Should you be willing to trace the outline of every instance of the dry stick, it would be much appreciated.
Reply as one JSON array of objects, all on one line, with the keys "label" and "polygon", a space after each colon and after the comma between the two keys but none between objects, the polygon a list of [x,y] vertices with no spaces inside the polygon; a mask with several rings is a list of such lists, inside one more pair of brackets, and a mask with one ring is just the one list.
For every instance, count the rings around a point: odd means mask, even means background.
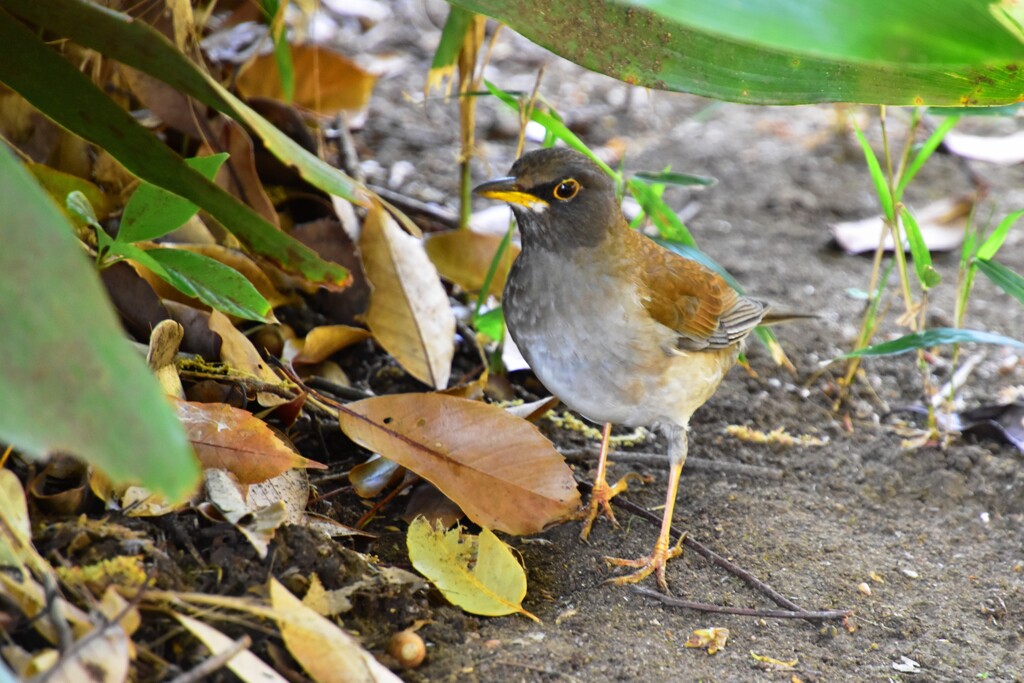
[{"label": "dry stick", "polygon": [[713,613],[766,618],[789,619],[802,619],[810,621],[817,621],[843,619],[850,615],[850,611],[842,610],[807,611],[801,609],[796,611],[786,610],[764,610],[732,607],[728,607],[684,600],[641,586],[634,586],[633,589],[636,593],[657,599],[668,605]]},{"label": "dry stick", "polygon": [[250,647],[252,643],[250,635],[244,635],[235,641],[227,648],[211,658],[205,660],[194,668],[172,679],[170,683],[195,683],[207,677],[223,667],[235,656]]},{"label": "dry stick", "polygon": [[[823,612],[812,612],[804,609],[749,573],[745,570],[689,536],[684,536],[683,544],[725,570],[741,579],[777,604],[801,615],[796,618],[803,618],[813,621],[844,618],[852,613],[848,610],[835,611],[832,616],[822,617]],[[647,509],[623,499],[621,495],[612,499],[615,505],[656,525],[660,525],[661,519]],[[587,493],[591,493],[592,487],[588,482],[579,482],[581,488]],[[673,527],[671,534],[673,539],[678,539],[682,534]],[[772,616],[766,613],[759,612],[757,616]]]}]

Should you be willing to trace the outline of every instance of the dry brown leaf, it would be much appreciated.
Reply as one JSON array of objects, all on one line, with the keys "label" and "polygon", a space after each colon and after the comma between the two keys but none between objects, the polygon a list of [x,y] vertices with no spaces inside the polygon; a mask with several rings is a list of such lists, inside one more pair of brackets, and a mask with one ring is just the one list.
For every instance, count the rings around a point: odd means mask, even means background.
[{"label": "dry brown leaf", "polygon": [[425,252],[422,241],[405,233],[379,203],[374,202],[367,215],[360,242],[365,271],[372,290],[366,322],[377,341],[415,378],[441,390],[447,386],[454,354],[455,319],[447,295],[435,269]]},{"label": "dry brown leaf", "polygon": [[366,312],[370,290],[355,243],[338,220],[325,218],[300,224],[294,227],[290,235],[312,249],[325,260],[336,262],[348,270],[352,278],[349,286],[341,290],[318,286],[308,291],[317,293],[313,306],[332,323],[353,323]]},{"label": "dry brown leaf", "polygon": [[282,381],[265,362],[250,340],[232,324],[228,317],[219,311],[214,310],[210,312],[209,323],[209,329],[221,337],[222,342],[221,349],[221,360],[234,369],[246,372],[265,382],[273,384],[278,384]]},{"label": "dry brown leaf", "polygon": [[400,394],[372,398],[348,404],[341,409],[339,419],[341,427],[349,437],[361,445],[399,463],[429,481],[461,507],[468,517],[481,526],[519,535],[535,533],[552,524],[572,516],[581,502],[571,471],[551,443],[533,426],[492,405],[438,394]]},{"label": "dry brown leaf", "polygon": [[196,156],[225,152],[230,154],[226,163],[218,172],[216,180],[218,184],[258,213],[274,226],[280,227],[280,218],[257,172],[254,145],[250,134],[238,123],[222,115],[209,121],[209,130],[204,137],[215,145],[205,144],[196,152]]},{"label": "dry brown leaf", "polygon": [[[291,57],[295,77],[293,102],[297,105],[323,114],[334,115],[340,112],[357,113],[367,106],[375,83],[376,77],[336,51],[313,45],[291,45]],[[278,67],[273,53],[255,58],[242,72],[237,82],[239,90],[247,97],[264,97],[279,100],[284,100]]]},{"label": "dry brown leaf", "polygon": [[368,339],[371,335],[368,330],[347,325],[326,325],[313,328],[301,343],[296,341],[293,345],[298,351],[290,361],[294,364],[314,364],[322,362],[338,351],[354,344]]},{"label": "dry brown leaf", "polygon": [[[428,255],[442,276],[467,291],[476,292],[482,289],[487,273],[503,239],[500,235],[478,233],[470,230],[459,230],[443,233],[435,233],[426,238],[425,247]],[[519,252],[519,247],[510,244],[495,271],[488,293],[500,299],[512,262]]]},{"label": "dry brown leaf", "polygon": [[283,442],[266,423],[246,411],[223,404],[209,404],[175,401],[178,415],[204,469],[216,468],[228,470],[243,484],[254,484],[268,480],[292,468],[326,469],[324,465],[303,457]]}]

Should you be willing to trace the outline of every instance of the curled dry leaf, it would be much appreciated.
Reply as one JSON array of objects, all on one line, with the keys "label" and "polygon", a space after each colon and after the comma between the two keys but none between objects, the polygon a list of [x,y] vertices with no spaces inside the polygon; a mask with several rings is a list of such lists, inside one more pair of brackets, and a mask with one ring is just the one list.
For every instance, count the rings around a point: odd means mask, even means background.
[{"label": "curled dry leaf", "polygon": [[436,528],[424,518],[419,518],[410,525],[407,536],[407,544],[412,565],[436,586],[450,602],[470,613],[488,616],[500,616],[519,613],[537,621],[536,617],[524,609],[521,604],[528,588],[525,571],[510,549],[487,528],[483,528],[479,536],[466,535],[460,526],[447,531],[442,528]]},{"label": "curled dry leaf", "polygon": [[372,289],[367,316],[367,323],[375,338],[414,378],[441,390],[447,386],[454,354],[455,319],[446,293],[435,268],[427,256],[421,240],[405,233],[377,201],[371,205],[364,224],[360,244],[366,275]]},{"label": "curled dry leaf", "polygon": [[552,524],[572,517],[581,502],[571,471],[551,443],[533,425],[515,417],[498,407],[479,402],[437,394],[400,394],[372,398],[348,404],[340,408],[339,419],[342,430],[357,443],[400,464],[431,482],[442,492],[460,506],[469,518],[481,526],[519,535],[535,533]]},{"label": "curled dry leaf", "polygon": [[[481,290],[492,262],[503,239],[501,235],[485,234],[468,230],[457,230],[444,233],[436,233],[427,237],[425,241],[426,252],[443,277],[471,293]],[[510,244],[495,271],[488,293],[500,298],[512,263],[519,251],[519,247]]]},{"label": "curled dry leaf", "polygon": [[353,683],[400,683],[400,679],[389,671],[360,646],[355,639],[333,623],[305,605],[276,580],[271,578],[269,590],[273,614],[288,650],[312,678],[319,683],[342,681]]},{"label": "curled dry leaf", "polygon": [[175,401],[178,415],[204,469],[216,468],[228,470],[243,484],[254,484],[265,481],[295,467],[304,468],[325,469],[324,465],[303,457],[282,441],[268,425],[248,412],[223,404],[209,404]]}]

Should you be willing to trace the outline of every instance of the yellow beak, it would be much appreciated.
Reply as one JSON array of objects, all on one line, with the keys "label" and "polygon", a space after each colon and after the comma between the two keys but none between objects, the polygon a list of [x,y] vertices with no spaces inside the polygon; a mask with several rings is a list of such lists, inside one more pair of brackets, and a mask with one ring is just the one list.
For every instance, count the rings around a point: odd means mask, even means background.
[{"label": "yellow beak", "polygon": [[520,190],[514,177],[503,177],[486,182],[473,189],[473,193],[486,198],[500,200],[512,204],[524,207],[537,212],[543,211],[549,206],[548,202],[534,195]]}]

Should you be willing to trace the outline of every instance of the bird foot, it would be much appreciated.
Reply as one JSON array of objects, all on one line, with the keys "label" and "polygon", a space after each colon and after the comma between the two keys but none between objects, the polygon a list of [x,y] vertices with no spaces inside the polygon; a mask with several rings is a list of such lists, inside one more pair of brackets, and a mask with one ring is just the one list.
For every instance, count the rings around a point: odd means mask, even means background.
[{"label": "bird foot", "polygon": [[594,484],[591,492],[588,511],[582,515],[584,523],[579,536],[583,540],[587,540],[597,518],[602,512],[615,528],[619,526],[610,502],[615,496],[627,490],[629,481],[634,480],[643,482],[644,478],[637,473],[628,473],[616,482],[613,486],[609,486],[603,479]]},{"label": "bird foot", "polygon": [[635,559],[628,559],[605,557],[604,561],[610,566],[617,566],[637,568],[635,573],[609,579],[604,583],[610,583],[616,585],[622,585],[639,583],[654,572],[659,587],[663,593],[670,594],[665,575],[668,561],[682,555],[682,543],[685,535],[684,533],[670,550],[666,544],[657,543],[651,555]]}]

